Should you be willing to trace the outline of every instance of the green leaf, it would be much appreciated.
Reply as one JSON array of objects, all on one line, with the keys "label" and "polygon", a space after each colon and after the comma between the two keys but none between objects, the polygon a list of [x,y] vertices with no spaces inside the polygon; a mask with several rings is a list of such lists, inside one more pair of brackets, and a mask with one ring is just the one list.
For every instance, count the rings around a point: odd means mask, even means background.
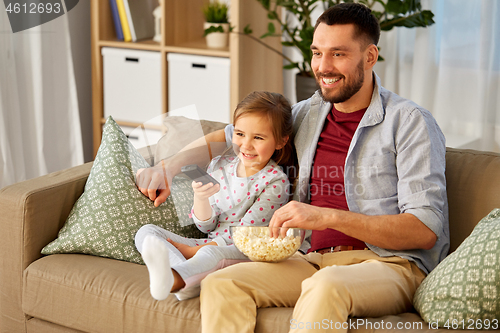
[{"label": "green leaf", "polygon": [[287,41],[282,41],[281,44],[286,47],[291,47],[295,46],[293,42]]},{"label": "green leaf", "polygon": [[299,36],[304,43],[305,41],[308,45],[308,49],[312,43],[314,34],[314,27],[310,26],[311,27],[308,27],[299,31]]},{"label": "green leaf", "polygon": [[403,15],[407,13],[409,9],[409,3],[408,1],[396,0],[388,0],[386,5],[385,8],[387,13],[390,14],[394,15],[403,14]]},{"label": "green leaf", "polygon": [[389,20],[384,21],[380,23],[381,30],[386,31],[390,30],[394,27],[405,27],[409,28],[418,27],[426,27],[435,23],[433,19],[434,14],[431,11],[425,10],[424,11],[417,13],[412,14],[408,16],[397,16]]},{"label": "green leaf", "polygon": [[271,9],[270,8],[270,0],[256,0],[267,10]]},{"label": "green leaf", "polygon": [[299,68],[299,67],[298,63],[289,63],[291,64],[284,65],[283,68],[286,69],[290,69]]},{"label": "green leaf", "polygon": [[268,24],[268,31],[260,37],[262,39],[268,37],[281,37],[281,34],[276,34],[276,31],[274,23],[270,22]]},{"label": "green leaf", "polygon": [[404,15],[408,13],[413,13],[421,11],[421,5],[420,0],[387,0],[387,4],[383,6],[388,14],[396,15],[400,14]]},{"label": "green leaf", "polygon": [[382,17],[383,13],[378,11],[372,10],[372,14],[375,16],[378,21],[380,21],[381,17]]},{"label": "green leaf", "polygon": [[223,33],[224,31],[222,26],[212,26],[204,30],[204,37],[211,33],[219,32]]},{"label": "green leaf", "polygon": [[276,31],[274,23],[270,22],[268,24],[268,33],[270,34],[274,34]]},{"label": "green leaf", "polygon": [[285,1],[280,3],[280,6],[285,8],[288,9],[296,7],[298,5],[293,1]]},{"label": "green leaf", "polygon": [[412,0],[410,1],[409,10],[410,12],[414,12],[421,11],[421,0]]},{"label": "green leaf", "polygon": [[243,33],[246,34],[252,34],[253,32],[251,28],[250,29],[250,24],[249,24],[245,26],[243,30]]}]

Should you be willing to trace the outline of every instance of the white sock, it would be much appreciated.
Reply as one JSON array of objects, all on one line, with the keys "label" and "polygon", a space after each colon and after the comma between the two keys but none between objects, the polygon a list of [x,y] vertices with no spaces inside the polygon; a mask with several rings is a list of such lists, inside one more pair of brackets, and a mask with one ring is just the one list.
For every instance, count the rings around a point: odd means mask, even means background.
[{"label": "white sock", "polygon": [[149,235],[144,238],[142,250],[142,257],[149,271],[150,283],[150,292],[153,298],[157,300],[163,300],[167,298],[171,291],[174,282],[174,278],[169,261],[169,250],[163,240],[155,236]]}]

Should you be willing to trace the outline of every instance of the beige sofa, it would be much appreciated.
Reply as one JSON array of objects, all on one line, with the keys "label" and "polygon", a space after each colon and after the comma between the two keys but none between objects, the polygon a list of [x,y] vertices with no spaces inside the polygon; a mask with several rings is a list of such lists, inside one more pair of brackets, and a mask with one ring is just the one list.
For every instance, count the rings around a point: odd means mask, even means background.
[{"label": "beige sofa", "polygon": [[[81,195],[92,164],[82,165],[0,189],[0,225],[2,231],[0,277],[0,333],[27,332],[37,333],[82,332],[148,332],[200,332],[199,298],[179,302],[171,295],[166,301],[157,302],[149,296],[147,268],[141,265],[87,255],[65,254],[42,256],[39,251],[55,238],[77,198]],[[451,250],[455,249],[472,230],[476,223],[494,208],[500,207],[500,154],[466,150],[448,149],[446,158],[447,166],[446,174],[450,213]],[[292,308],[259,308],[256,332],[280,333],[288,331]],[[421,332],[429,330],[427,324],[423,323],[416,312],[370,319],[373,323],[382,321],[386,322],[408,322]],[[372,331],[368,325],[353,331]]]}]

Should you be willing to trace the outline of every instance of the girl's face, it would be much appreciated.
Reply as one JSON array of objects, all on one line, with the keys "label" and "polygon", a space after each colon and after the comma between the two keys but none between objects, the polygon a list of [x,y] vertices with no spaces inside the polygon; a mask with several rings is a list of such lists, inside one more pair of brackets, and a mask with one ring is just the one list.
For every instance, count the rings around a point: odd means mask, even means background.
[{"label": "girl's face", "polygon": [[240,117],[236,121],[232,140],[235,151],[241,162],[238,168],[238,176],[247,177],[252,175],[264,168],[274,153],[276,149],[281,149],[286,142],[286,139],[281,142],[277,142],[274,138],[270,121],[268,117],[258,114],[248,114]]}]

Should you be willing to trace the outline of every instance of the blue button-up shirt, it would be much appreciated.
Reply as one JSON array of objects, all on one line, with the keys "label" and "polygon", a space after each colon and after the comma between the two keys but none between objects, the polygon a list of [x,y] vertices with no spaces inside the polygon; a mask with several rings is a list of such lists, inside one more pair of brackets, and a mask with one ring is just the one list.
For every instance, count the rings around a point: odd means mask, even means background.
[{"label": "blue button-up shirt", "polygon": [[[344,180],[346,199],[350,211],[370,215],[380,215],[409,213],[415,216],[437,235],[437,242],[431,250],[409,250],[399,251],[383,249],[367,243],[370,249],[382,257],[397,256],[413,261],[424,271],[428,273],[447,255],[449,247],[448,210],[446,190],[445,167],[445,138],[435,120],[429,112],[416,104],[381,87],[379,78],[374,73],[374,88],[371,102],[352,138],[345,162],[344,173]],[[293,108],[295,131],[295,144],[299,165],[299,178],[297,187],[294,193],[294,200],[309,202],[309,182],[318,140],[324,125],[325,120],[332,107],[330,103],[325,102],[317,92],[311,98],[296,104]],[[227,140],[232,134],[232,125],[225,129]]]}]

